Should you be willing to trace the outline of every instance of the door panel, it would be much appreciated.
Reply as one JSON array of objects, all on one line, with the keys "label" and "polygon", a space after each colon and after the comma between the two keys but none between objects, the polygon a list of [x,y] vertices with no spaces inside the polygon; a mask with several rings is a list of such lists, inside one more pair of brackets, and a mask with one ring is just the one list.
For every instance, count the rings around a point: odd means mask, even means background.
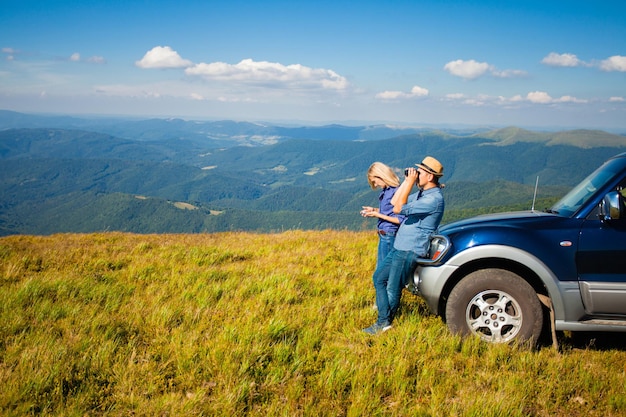
[{"label": "door panel", "polygon": [[626,218],[603,222],[593,217],[585,221],[581,230],[579,249],[576,260],[580,283],[580,288],[586,312],[591,315],[626,315]]}]

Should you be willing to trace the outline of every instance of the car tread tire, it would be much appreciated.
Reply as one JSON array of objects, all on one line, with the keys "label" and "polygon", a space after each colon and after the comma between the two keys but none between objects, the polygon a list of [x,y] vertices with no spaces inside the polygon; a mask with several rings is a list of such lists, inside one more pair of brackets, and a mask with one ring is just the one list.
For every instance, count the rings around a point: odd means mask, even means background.
[{"label": "car tread tire", "polygon": [[489,342],[514,342],[535,344],[540,336],[543,324],[543,313],[541,305],[536,293],[529,283],[513,272],[503,269],[492,268],[475,271],[469,274],[460,281],[452,290],[447,301],[445,313],[446,322],[452,332],[465,336],[476,334],[482,339]]}]

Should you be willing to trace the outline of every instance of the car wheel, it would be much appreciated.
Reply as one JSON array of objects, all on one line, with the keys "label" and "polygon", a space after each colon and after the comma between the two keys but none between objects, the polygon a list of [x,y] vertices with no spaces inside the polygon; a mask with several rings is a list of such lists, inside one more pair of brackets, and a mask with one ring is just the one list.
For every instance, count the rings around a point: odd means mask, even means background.
[{"label": "car wheel", "polygon": [[483,269],[469,274],[456,285],[451,292],[447,302],[445,315],[447,323],[452,332],[464,335],[475,334],[487,342],[502,343],[515,341],[536,343],[541,333],[543,322],[543,313],[540,302],[536,293],[530,285],[518,275],[506,270],[498,269]]}]

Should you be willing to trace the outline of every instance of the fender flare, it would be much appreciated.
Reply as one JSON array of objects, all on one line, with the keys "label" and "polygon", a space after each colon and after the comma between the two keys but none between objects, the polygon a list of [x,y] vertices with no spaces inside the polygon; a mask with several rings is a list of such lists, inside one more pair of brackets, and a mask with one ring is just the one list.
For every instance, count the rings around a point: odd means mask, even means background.
[{"label": "fender flare", "polygon": [[551,301],[556,320],[563,320],[566,315],[563,293],[575,291],[582,306],[578,281],[560,281],[547,265],[535,256],[519,248],[503,245],[488,244],[469,248],[454,255],[444,264],[450,268],[445,269],[450,273],[443,279],[438,279],[439,293],[440,294],[451,275],[461,267],[466,264],[484,259],[500,259],[517,263],[534,272],[544,286]]}]

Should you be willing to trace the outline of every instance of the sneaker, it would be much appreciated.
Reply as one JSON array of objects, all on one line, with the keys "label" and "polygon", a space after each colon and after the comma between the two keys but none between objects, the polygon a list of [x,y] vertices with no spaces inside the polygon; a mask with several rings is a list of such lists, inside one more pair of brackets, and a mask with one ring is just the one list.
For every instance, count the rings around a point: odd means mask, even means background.
[{"label": "sneaker", "polygon": [[381,325],[377,323],[376,323],[371,326],[367,328],[363,329],[364,332],[371,335],[376,335],[376,334],[384,332],[392,328],[392,324],[385,324]]}]

